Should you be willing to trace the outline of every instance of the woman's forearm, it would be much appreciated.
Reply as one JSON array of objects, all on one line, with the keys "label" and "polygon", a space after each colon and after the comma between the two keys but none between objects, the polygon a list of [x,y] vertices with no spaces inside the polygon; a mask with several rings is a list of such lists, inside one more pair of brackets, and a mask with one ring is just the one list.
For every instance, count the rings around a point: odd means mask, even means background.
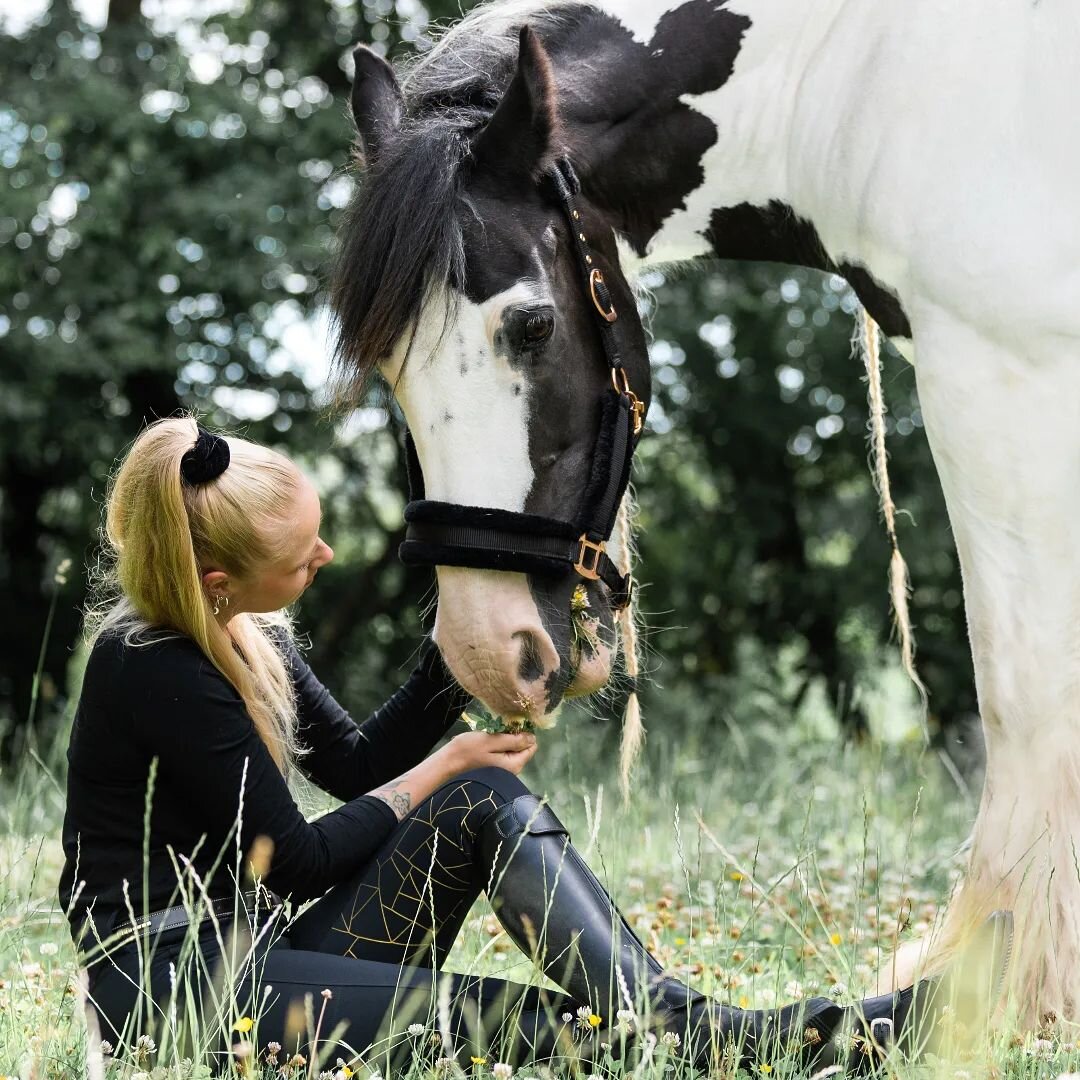
[{"label": "woman's forearm", "polygon": [[395,779],[367,793],[370,796],[386,803],[401,821],[418,805],[454,776],[458,770],[453,768],[446,753],[436,752]]}]

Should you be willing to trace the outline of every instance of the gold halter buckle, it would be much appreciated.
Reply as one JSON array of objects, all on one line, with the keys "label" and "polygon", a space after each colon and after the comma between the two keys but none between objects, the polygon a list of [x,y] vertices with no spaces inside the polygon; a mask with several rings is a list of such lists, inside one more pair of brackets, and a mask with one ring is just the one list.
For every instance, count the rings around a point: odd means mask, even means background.
[{"label": "gold halter buckle", "polygon": [[610,324],[617,320],[617,313],[612,301],[610,306],[606,311],[598,297],[597,286],[604,284],[603,273],[595,267],[589,274],[589,285],[592,300],[599,314]]},{"label": "gold halter buckle", "polygon": [[589,540],[584,532],[579,538],[580,547],[578,560],[573,567],[577,573],[588,580],[598,580],[600,576],[598,570],[600,559],[606,550],[604,542],[597,543]]},{"label": "gold halter buckle", "polygon": [[625,369],[621,367],[612,368],[612,383],[616,392],[624,395],[628,398],[633,417],[633,433],[635,437],[639,436],[643,428],[645,408],[644,403],[632,390],[629,384]]}]

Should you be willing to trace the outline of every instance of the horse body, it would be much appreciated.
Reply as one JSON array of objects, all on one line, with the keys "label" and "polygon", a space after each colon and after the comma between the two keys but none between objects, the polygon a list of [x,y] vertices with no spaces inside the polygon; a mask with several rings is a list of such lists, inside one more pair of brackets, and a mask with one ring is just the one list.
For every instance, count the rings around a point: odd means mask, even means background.
[{"label": "horse body", "polygon": [[[842,0],[693,0],[677,5],[629,0],[555,4],[505,1],[468,15],[419,66],[405,86],[405,108],[425,116],[443,79],[447,112],[466,135],[450,204],[456,217],[453,312],[447,323],[443,293],[428,293],[411,329],[381,366],[394,385],[415,437],[430,496],[457,503],[545,513],[562,511],[580,490],[595,436],[594,397],[604,389],[604,371],[590,366],[594,338],[556,218],[534,181],[544,156],[566,149],[583,177],[585,228],[616,295],[624,351],[637,356],[645,347],[622,272],[632,263],[666,263],[711,254],[797,263],[844,273],[876,319],[915,363],[920,399],[960,555],[987,754],[986,786],[972,837],[969,870],[926,959],[941,959],[970,925],[998,906],[1015,910],[1017,947],[1010,979],[1029,1018],[1048,1008],[1080,1019],[1080,879],[1072,840],[1080,821],[1080,752],[1074,721],[1080,684],[1080,584],[1072,549],[1080,529],[1080,218],[1080,145],[1072,137],[1080,15],[1066,0],[970,0],[945,6],[924,0],[889,6]],[[614,642],[602,632],[599,650],[571,664],[567,611],[574,580],[542,584],[524,575],[441,567],[437,637],[458,679],[499,711],[541,716],[568,692],[591,689],[607,678]],[[522,319],[538,311],[557,313],[559,323],[542,351],[523,341]],[[516,28],[533,25],[540,43],[517,57]],[[626,536],[614,536],[609,546],[626,561]],[[603,596],[590,593],[603,623]]]}]

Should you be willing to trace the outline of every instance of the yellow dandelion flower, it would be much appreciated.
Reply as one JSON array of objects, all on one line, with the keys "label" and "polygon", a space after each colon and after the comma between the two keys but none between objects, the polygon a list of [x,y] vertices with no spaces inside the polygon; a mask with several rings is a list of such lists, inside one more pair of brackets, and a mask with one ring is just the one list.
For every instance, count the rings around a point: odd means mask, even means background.
[{"label": "yellow dandelion flower", "polygon": [[685,938],[681,937],[676,937],[674,940],[674,944],[677,946],[685,946],[687,942]]},{"label": "yellow dandelion flower", "polygon": [[740,1009],[747,1009],[750,1004],[749,998],[745,995],[740,995],[737,1004]]},{"label": "yellow dandelion flower", "polygon": [[484,1057],[471,1056],[471,1061],[474,1066],[481,1066],[486,1064],[487,1059]]},{"label": "yellow dandelion flower", "polygon": [[834,946],[838,946],[842,943],[843,939],[840,933],[835,932],[830,935],[830,943]]},{"label": "yellow dandelion flower", "polygon": [[588,1023],[591,1027],[596,1028],[601,1024],[602,1020],[600,1016],[596,1014],[590,1014],[588,1017]]},{"label": "yellow dandelion flower", "polygon": [[237,1020],[233,1027],[234,1031],[245,1034],[251,1031],[255,1023],[252,1018],[245,1016]]},{"label": "yellow dandelion flower", "polygon": [[741,872],[737,871],[733,871],[730,875],[730,879],[734,882],[739,882],[743,881],[745,876]]},{"label": "yellow dandelion flower", "polygon": [[773,1067],[769,1064],[762,1064],[759,1066],[760,1072],[767,1075],[772,1072]]}]

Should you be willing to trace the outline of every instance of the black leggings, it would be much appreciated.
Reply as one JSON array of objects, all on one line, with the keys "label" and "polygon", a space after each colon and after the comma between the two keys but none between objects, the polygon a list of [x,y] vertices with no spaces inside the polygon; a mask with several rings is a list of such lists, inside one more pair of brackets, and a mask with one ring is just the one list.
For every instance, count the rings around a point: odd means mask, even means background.
[{"label": "black leggings", "polygon": [[[319,1052],[350,1059],[364,1053],[366,1060],[386,1056],[399,1065],[415,1052],[446,1053],[437,1032],[448,1033],[459,1055],[497,1053],[497,1059],[515,1064],[553,1054],[572,1041],[572,1025],[562,1018],[577,1005],[559,994],[498,979],[439,973],[474,901],[489,885],[476,849],[479,827],[501,806],[529,791],[517,777],[499,768],[470,771],[440,788],[404,819],[372,861],[351,879],[333,888],[276,936],[269,932],[243,984],[240,999],[257,1019],[257,1050],[277,1041],[286,1053],[309,1052],[313,1022],[319,1025]],[[158,1033],[169,1018],[169,1006],[139,1000],[137,950],[118,950],[91,980],[91,993],[106,1038],[114,1039],[139,1006],[156,1016]],[[179,944],[161,940],[155,949],[146,980],[153,1002],[164,1002],[186,974],[182,961],[177,974]],[[215,935],[200,938],[202,976],[197,997],[205,996],[208,953],[221,951]],[[135,1021],[134,1031],[153,1031],[155,1024]],[[423,1034],[406,1034],[412,1024],[423,1025]]]}]

